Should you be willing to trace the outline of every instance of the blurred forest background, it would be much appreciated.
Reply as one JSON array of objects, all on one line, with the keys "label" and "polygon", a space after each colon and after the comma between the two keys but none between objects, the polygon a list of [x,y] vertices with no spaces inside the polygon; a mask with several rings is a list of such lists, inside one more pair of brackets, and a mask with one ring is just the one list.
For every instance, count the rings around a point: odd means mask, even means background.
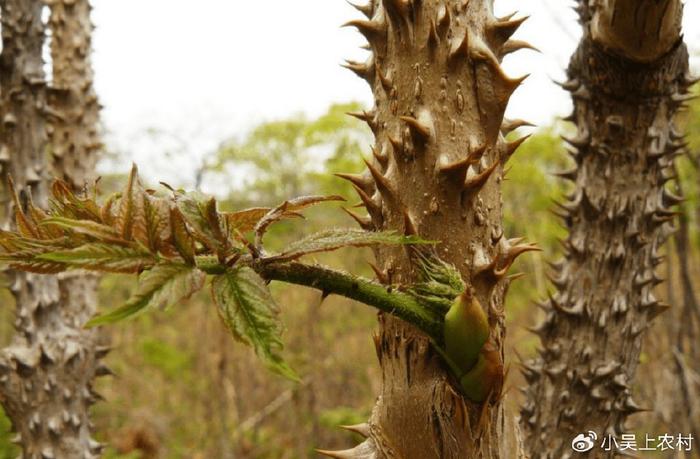
[{"label": "blurred forest background", "polygon": [[[106,360],[117,376],[99,380],[98,390],[106,400],[93,408],[98,439],[110,445],[106,458],[297,458],[313,456],[313,447],[340,448],[351,443],[352,434],[337,427],[362,422],[369,414],[380,380],[370,331],[376,324],[374,311],[339,297],[321,298],[318,292],[301,288],[276,285],[272,288],[282,307],[288,359],[303,377],[303,384],[292,384],[266,371],[248,348],[236,344],[225,330],[206,292],[166,312],[145,314],[130,322],[103,329],[114,350]],[[364,109],[357,103],[335,104],[316,120],[301,115],[260,124],[240,138],[226,139],[193,170],[198,185],[204,182],[217,189],[226,208],[274,205],[288,197],[306,194],[341,194],[353,205],[355,198],[347,184],[332,173],[362,170],[361,155],[368,156],[371,135],[366,126],[345,113]],[[514,158],[504,186],[506,233],[526,235],[529,241],[536,241],[544,251],[520,259],[514,271],[527,274],[514,285],[507,304],[509,373],[507,383],[510,403],[518,404],[519,388],[523,383],[517,370],[518,358],[532,356],[538,340],[525,329],[534,324],[540,312],[534,303],[547,295],[547,262],[558,259],[558,238],[564,236],[552,201],[567,191],[554,172],[566,169],[570,160],[559,137],[568,127],[562,123],[538,128]],[[682,320],[689,314],[698,315],[697,302],[700,291],[700,103],[695,101],[683,120],[689,132],[690,149],[677,164],[685,197],[680,227],[668,249],[667,263],[658,270],[671,280],[659,287],[659,295],[673,305],[673,310],[654,325],[666,333],[653,333],[642,357],[642,372],[637,380],[646,405],[656,410],[636,416],[640,432],[663,432],[669,419],[663,409],[680,395],[663,391],[665,368],[675,361],[669,346],[679,325],[696,322]],[[337,206],[320,206],[305,219],[284,223],[268,236],[271,245],[282,245],[295,236],[331,226],[351,226],[355,223]],[[323,256],[324,263],[372,277],[370,251],[351,250]],[[112,308],[126,299],[135,280],[122,276],[104,276],[100,285],[101,310]],[[13,458],[18,452],[10,442],[9,420],[0,420],[0,458]],[[7,343],[12,335],[12,307],[0,308],[0,342]],[[124,177],[104,174],[101,187],[106,194]],[[151,130],[143,134],[156,138],[165,134]],[[11,296],[5,292],[2,304],[11,305]],[[105,161],[120,161],[116,152]],[[697,328],[684,336],[699,336]]]}]

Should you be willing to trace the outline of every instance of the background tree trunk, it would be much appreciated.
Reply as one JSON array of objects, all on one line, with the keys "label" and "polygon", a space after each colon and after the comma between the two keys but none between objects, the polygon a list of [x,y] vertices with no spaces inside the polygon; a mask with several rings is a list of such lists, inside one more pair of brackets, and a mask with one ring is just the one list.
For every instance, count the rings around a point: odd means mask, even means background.
[{"label": "background tree trunk", "polygon": [[576,167],[562,175],[576,184],[567,202],[560,206],[569,235],[565,243],[565,260],[555,266],[554,282],[557,292],[543,305],[547,318],[537,330],[544,344],[539,358],[525,365],[524,373],[529,385],[521,419],[527,435],[526,444],[531,452],[546,452],[548,457],[567,457],[572,454],[571,441],[577,434],[592,430],[601,435],[613,434],[619,438],[628,416],[640,410],[631,393],[643,336],[653,319],[666,308],[653,296],[653,289],[660,281],[654,269],[662,261],[658,251],[669,233],[672,208],[680,199],[663,186],[673,178],[673,158],[684,145],[672,118],[685,99],[688,86],[688,54],[680,39],[681,1],[606,0],[599,2],[580,1],[578,8],[584,34],[570,64],[565,88],[572,93],[575,108],[571,119],[578,127],[577,137],[568,140]]},{"label": "background tree trunk", "polygon": [[[369,19],[350,22],[370,41],[371,55],[366,63],[348,62],[348,67],[370,83],[377,103],[372,111],[355,115],[367,122],[375,135],[374,157],[364,175],[351,177],[370,216],[357,218],[365,228],[392,229],[441,241],[436,250],[440,258],[455,265],[487,311],[492,332],[488,346],[500,358],[495,385],[502,384],[504,325],[503,299],[509,282],[504,273],[524,247],[503,237],[500,188],[504,165],[521,141],[507,144],[501,134],[503,114],[510,96],[523,80],[507,78],[499,64],[505,54],[528,45],[509,39],[523,20],[493,17],[491,0],[465,1],[458,0],[378,0],[359,8]],[[380,329],[374,340],[382,371],[383,386],[368,424],[361,429],[369,439],[341,457],[465,458],[519,457],[521,453],[514,416],[505,414],[500,391],[483,406],[464,399],[426,338],[415,329],[388,315],[380,315]],[[383,280],[400,285],[415,281],[419,272],[404,249],[386,249],[377,250],[378,271]]]},{"label": "background tree trunk", "polygon": [[46,2],[51,8],[49,23],[51,34],[51,56],[53,76],[49,94],[49,102],[54,114],[50,119],[49,132],[50,146],[54,172],[57,177],[69,183],[76,189],[81,189],[95,180],[95,168],[99,151],[103,148],[100,137],[99,116],[100,107],[93,85],[93,72],[91,64],[91,36],[93,27],[90,20],[91,7],[88,0],[51,0]]},{"label": "background tree trunk", "polygon": [[[655,332],[647,335],[644,347],[667,357],[648,365],[643,365],[640,369],[640,394],[645,405],[653,409],[653,415],[646,415],[638,424],[646,431],[671,431],[693,435],[694,439],[700,437],[700,352],[696,344],[700,336],[700,309],[695,292],[696,286],[691,274],[692,248],[689,231],[689,205],[680,206],[678,231],[674,234],[675,250],[671,250],[671,244],[666,245],[669,255],[666,259],[667,266],[676,265],[678,274],[667,281],[669,289],[678,292],[674,301],[669,300],[673,306],[672,310],[662,316],[662,323],[657,326]],[[677,189],[680,195],[680,184]]]},{"label": "background tree trunk", "polygon": [[[94,165],[93,150],[97,111],[89,70],[89,27],[75,27],[75,24],[88,24],[86,2],[71,2],[66,9],[57,10],[64,5],[55,4],[52,19],[54,42],[52,50],[57,88],[47,92],[43,68],[42,51],[45,35],[41,15],[43,2],[31,0],[1,0],[3,50],[0,56],[0,86],[3,95],[0,104],[3,178],[13,177],[22,207],[31,198],[44,208],[48,203],[48,186],[52,174],[57,172],[74,183],[86,179]],[[51,276],[27,275],[11,272],[11,290],[16,300],[16,335],[12,343],[0,356],[0,391],[5,409],[12,421],[25,457],[60,458],[89,458],[98,456],[102,447],[91,438],[88,408],[98,398],[90,386],[94,376],[108,372],[97,361],[106,351],[96,348],[96,332],[83,330],[82,326],[95,311],[95,280],[72,276],[61,279]],[[52,172],[47,151],[47,115],[51,115],[52,151],[58,168]],[[7,217],[10,221],[16,209],[7,194]],[[83,137],[92,137],[90,142],[83,142]]]}]

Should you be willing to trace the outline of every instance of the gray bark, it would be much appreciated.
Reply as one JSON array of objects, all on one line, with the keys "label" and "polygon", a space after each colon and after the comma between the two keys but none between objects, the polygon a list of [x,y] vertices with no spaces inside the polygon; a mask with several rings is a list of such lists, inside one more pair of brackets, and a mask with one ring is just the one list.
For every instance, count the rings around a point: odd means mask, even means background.
[{"label": "gray bark", "polygon": [[631,393],[643,338],[655,317],[667,307],[654,297],[653,288],[661,281],[654,269],[661,263],[660,248],[670,232],[670,222],[680,198],[664,187],[673,177],[673,158],[683,147],[682,137],[673,123],[673,117],[686,98],[688,84],[688,54],[680,38],[680,1],[601,0],[580,2],[578,8],[584,33],[568,69],[569,81],[563,86],[571,92],[575,107],[571,120],[577,125],[577,135],[567,142],[576,167],[562,175],[575,183],[567,201],[559,206],[568,232],[564,260],[555,265],[555,294],[542,305],[547,318],[536,330],[542,341],[540,357],[526,364],[523,371],[527,381],[527,402],[521,412],[529,452],[544,457],[567,457],[572,454],[571,441],[577,434],[593,430],[600,435],[622,435],[629,416],[641,410]]},{"label": "gray bark", "polygon": [[[16,334],[11,345],[0,352],[0,391],[4,408],[11,420],[24,456],[28,458],[93,458],[99,455],[101,446],[91,438],[87,408],[99,398],[92,390],[91,382],[95,376],[108,371],[97,362],[106,350],[96,348],[96,332],[83,330],[82,326],[94,312],[95,296],[93,281],[68,275],[62,278],[9,272],[12,292],[16,301]],[[47,89],[43,70],[42,49],[44,41],[44,26],[41,20],[42,2],[33,0],[1,0],[3,49],[0,55],[0,118],[0,143],[3,178],[13,177],[21,206],[25,206],[30,196],[40,206],[47,207],[51,169],[47,152],[47,115],[57,116],[47,100]],[[6,187],[6,217],[9,222],[17,210],[8,195]]]}]

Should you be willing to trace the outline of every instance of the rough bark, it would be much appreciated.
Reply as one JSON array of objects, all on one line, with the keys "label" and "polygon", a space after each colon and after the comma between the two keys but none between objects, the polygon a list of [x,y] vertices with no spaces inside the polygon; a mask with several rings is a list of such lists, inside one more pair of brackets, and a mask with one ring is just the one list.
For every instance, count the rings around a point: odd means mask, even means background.
[{"label": "rough bark", "polygon": [[[653,415],[646,415],[640,423],[648,431],[669,431],[689,433],[696,439],[700,432],[700,351],[696,344],[700,335],[700,308],[695,294],[696,290],[690,268],[692,257],[688,218],[689,206],[681,205],[678,230],[674,235],[675,249],[671,250],[671,244],[667,245],[669,254],[666,260],[668,266],[677,265],[677,275],[668,278],[668,289],[679,290],[678,303],[670,301],[674,306],[670,312],[662,316],[662,323],[645,340],[645,348],[658,350],[657,354],[668,356],[640,368],[640,379],[646,382],[639,388],[645,404],[653,410]],[[680,195],[680,183],[677,189]]]},{"label": "rough bark", "polygon": [[[356,219],[366,229],[394,229],[440,242],[435,251],[444,260],[455,265],[487,311],[491,328],[490,347],[501,357],[496,384],[502,384],[504,324],[503,300],[509,281],[505,273],[516,256],[531,247],[503,237],[500,188],[504,165],[521,141],[507,144],[502,135],[503,114],[510,96],[524,78],[508,78],[499,65],[503,55],[529,45],[508,39],[523,21],[494,17],[491,0],[382,0],[358,7],[368,18],[349,22],[368,39],[372,54],[366,63],[348,62],[347,66],[370,84],[375,98],[374,110],[354,115],[366,121],[375,134],[374,155],[364,176],[349,176],[369,214]],[[427,339],[413,327],[384,313],[380,315],[375,344],[382,370],[383,386],[368,424],[357,429],[368,438],[363,444],[333,457],[394,458],[512,458],[521,456],[516,424],[504,412],[500,391],[482,406],[464,399]],[[386,282],[404,285],[416,280],[419,272],[405,249],[386,249],[376,251],[379,277]]]},{"label": "rough bark", "polygon": [[528,399],[521,413],[528,449],[534,454],[549,457],[567,457],[572,454],[571,441],[577,434],[591,430],[621,437],[628,416],[640,410],[631,393],[643,336],[654,318],[667,307],[654,298],[653,289],[660,281],[654,270],[661,261],[659,249],[668,235],[673,206],[681,199],[663,186],[674,177],[672,170],[673,158],[684,145],[680,134],[673,125],[673,116],[686,98],[688,57],[679,29],[681,7],[679,1],[581,1],[578,8],[585,33],[570,63],[565,88],[571,92],[575,107],[571,120],[577,125],[577,135],[568,141],[576,166],[561,175],[574,183],[574,190],[559,208],[568,231],[564,260],[556,265],[553,280],[557,292],[542,305],[547,319],[536,330],[542,341],[541,356],[524,366]]},{"label": "rough bark", "polygon": [[49,25],[51,32],[51,54],[53,78],[48,93],[48,101],[53,111],[49,126],[50,151],[56,176],[71,184],[76,189],[81,189],[95,180],[95,167],[99,152],[102,147],[99,130],[99,114],[100,108],[93,84],[93,72],[91,64],[91,35],[93,27],[90,21],[90,4],[88,0],[52,0],[44,2],[51,7]]},{"label": "rough bark", "polygon": [[[82,326],[92,314],[95,301],[94,288],[87,288],[82,281],[10,272],[10,287],[16,301],[16,334],[10,346],[0,353],[0,392],[5,410],[11,420],[24,456],[30,458],[92,458],[99,454],[101,446],[91,438],[88,408],[97,398],[91,387],[93,376],[108,371],[97,362],[105,350],[95,349],[95,333],[83,331]],[[0,114],[2,121],[0,132],[2,170],[3,178],[13,177],[21,206],[30,198],[43,207],[48,204],[48,184],[51,177],[47,151],[46,119],[48,114],[56,115],[47,102],[47,91],[43,69],[42,48],[44,41],[44,26],[41,20],[42,2],[31,0],[1,0],[3,49],[0,58]],[[16,207],[6,192],[8,221],[15,212]]]}]

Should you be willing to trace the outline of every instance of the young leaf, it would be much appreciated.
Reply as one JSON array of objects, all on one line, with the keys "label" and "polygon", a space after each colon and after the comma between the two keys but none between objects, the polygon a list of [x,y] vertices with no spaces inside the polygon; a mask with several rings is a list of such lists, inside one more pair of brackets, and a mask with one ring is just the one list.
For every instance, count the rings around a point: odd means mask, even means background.
[{"label": "young leaf", "polygon": [[8,232],[0,231],[0,245],[5,251],[0,253],[0,264],[8,264],[12,268],[17,270],[41,274],[54,274],[67,270],[66,266],[62,264],[37,259],[39,255],[56,250],[61,250],[61,247],[53,244],[63,242],[55,240],[47,241],[25,238]]},{"label": "young leaf", "polygon": [[225,324],[236,339],[253,347],[256,353],[264,362],[269,369],[287,378],[294,380],[299,379],[295,372],[287,365],[279,354],[283,347],[281,336],[282,327],[278,317],[279,311],[264,280],[251,268],[244,266],[238,266],[228,270],[223,274],[215,276],[212,282],[212,294],[221,316]]},{"label": "young leaf", "polygon": [[169,254],[173,251],[171,249],[169,252],[166,241],[170,240],[171,232],[169,205],[162,199],[155,198],[145,195],[144,202],[148,247],[152,252],[156,253],[160,251]]},{"label": "young leaf", "polygon": [[394,232],[370,232],[358,229],[338,228],[322,231],[292,243],[281,254],[269,257],[265,260],[273,261],[286,261],[296,259],[302,256],[313,253],[332,251],[344,247],[360,247],[376,245],[413,244],[421,244],[427,242],[415,236],[408,236],[400,235]]},{"label": "young leaf", "polygon": [[222,229],[222,223],[216,210],[216,202],[213,198],[209,198],[197,192],[190,193],[178,193],[176,200],[177,206],[185,220],[191,230],[192,236],[212,251],[217,252],[225,251],[228,245],[228,237]]},{"label": "young leaf", "polygon": [[10,267],[15,270],[39,274],[57,274],[66,271],[66,266],[61,264],[41,261],[34,259],[28,259],[25,261],[21,261],[11,262]]},{"label": "young leaf", "polygon": [[144,245],[148,246],[147,227],[144,205],[146,195],[138,176],[138,171],[135,164],[132,169],[126,185],[122,194],[116,220],[116,227],[123,239],[128,240],[136,239]]},{"label": "young leaf", "polygon": [[34,204],[31,193],[28,194],[27,213],[30,219],[36,224],[36,228],[39,238],[43,240],[60,238],[63,234],[63,231],[59,228],[54,228],[43,226],[42,223],[48,218],[48,214]]},{"label": "young leaf", "polygon": [[142,274],[138,289],[123,306],[104,315],[96,317],[89,321],[86,326],[90,327],[112,323],[125,319],[147,308],[166,308],[188,298],[203,287],[205,276],[203,272],[191,266],[180,264],[159,264]]},{"label": "young leaf", "polygon": [[418,283],[414,286],[415,290],[423,293],[427,293],[452,299],[463,292],[465,289],[465,284],[459,272],[454,266],[443,261],[434,254],[425,254],[414,249],[413,254],[418,258],[418,264],[422,272],[422,282]]},{"label": "young leaf", "polygon": [[55,180],[52,184],[51,189],[53,198],[51,201],[54,214],[78,220],[89,220],[101,222],[100,209],[90,195],[82,196],[76,195],[72,190],[70,185],[61,180]]},{"label": "young leaf", "polygon": [[288,200],[268,212],[257,223],[254,228],[256,236],[256,246],[262,247],[262,239],[268,227],[272,224],[282,219],[292,216],[299,216],[299,212],[309,207],[323,202],[332,201],[344,201],[345,199],[340,196],[305,196]]},{"label": "young leaf", "polygon": [[100,208],[99,212],[101,221],[106,224],[111,226],[115,224],[115,216],[113,212],[113,208],[115,204],[121,195],[121,193],[112,193],[105,201]]},{"label": "young leaf", "polygon": [[0,230],[0,245],[4,250],[2,256],[6,259],[10,259],[15,256],[20,256],[19,252],[23,252],[30,253],[34,255],[67,249],[72,247],[69,240],[65,238],[50,239],[44,240],[24,237],[16,233]]},{"label": "young leaf", "polygon": [[185,261],[188,265],[195,265],[195,248],[194,241],[187,228],[181,212],[177,207],[170,208],[170,217],[172,241],[179,254]]},{"label": "young leaf", "polygon": [[242,233],[245,233],[253,230],[259,220],[263,218],[272,209],[268,208],[257,207],[235,212],[225,213],[221,214],[226,220],[230,231],[234,231],[236,230]]},{"label": "young leaf", "polygon": [[144,249],[132,246],[121,246],[98,243],[90,243],[73,249],[46,253],[37,256],[36,260],[60,263],[69,267],[100,271],[120,273],[138,273],[151,266],[155,263],[154,256]]},{"label": "young leaf", "polygon": [[15,223],[19,233],[24,237],[37,238],[39,237],[39,233],[34,221],[25,214],[23,207],[13,181],[11,177],[8,177],[8,186],[10,195],[13,203]]},{"label": "young leaf", "polygon": [[89,220],[77,220],[61,217],[50,217],[42,220],[41,225],[46,226],[53,226],[72,231],[76,233],[88,236],[102,242],[108,242],[127,243],[121,237],[120,233],[112,227]]}]

